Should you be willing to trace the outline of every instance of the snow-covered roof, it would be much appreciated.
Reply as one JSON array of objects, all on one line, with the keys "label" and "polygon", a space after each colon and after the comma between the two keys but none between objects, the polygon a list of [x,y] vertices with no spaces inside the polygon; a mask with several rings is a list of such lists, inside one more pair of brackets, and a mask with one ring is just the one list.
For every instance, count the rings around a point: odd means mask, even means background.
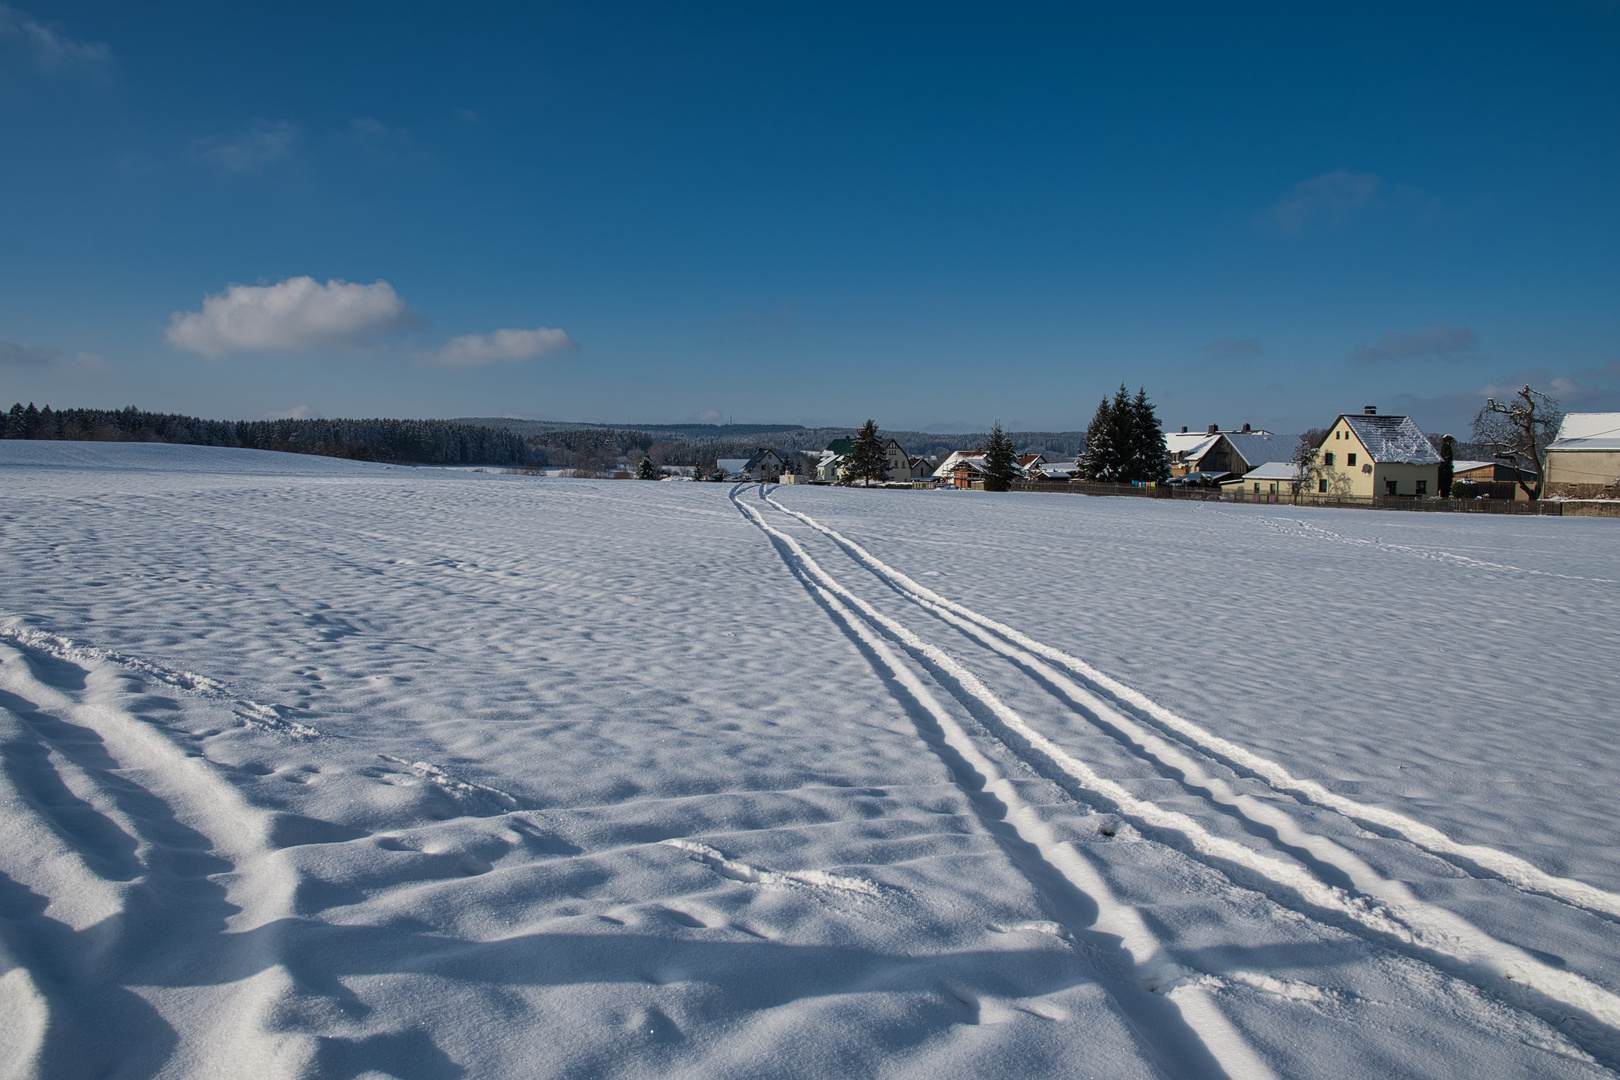
[{"label": "snow-covered roof", "polygon": [[716,468],[727,474],[740,473],[748,466],[750,459],[742,458],[721,458],[716,461]]},{"label": "snow-covered roof", "polygon": [[1292,481],[1298,478],[1299,472],[1296,465],[1288,461],[1267,461],[1248,472],[1241,479],[1245,481]]},{"label": "snow-covered roof", "polygon": [[1494,466],[1498,463],[1494,461],[1470,460],[1454,460],[1453,465],[1454,473],[1460,473],[1486,467]]},{"label": "snow-covered roof", "polygon": [[1556,440],[1547,449],[1562,451],[1597,450],[1615,451],[1620,450],[1620,413],[1569,413],[1564,416]]},{"label": "snow-covered roof", "polygon": [[1223,432],[1225,437],[1242,458],[1245,465],[1252,468],[1267,462],[1273,462],[1291,455],[1297,440],[1264,432]]},{"label": "snow-covered roof", "polygon": [[1173,456],[1177,454],[1183,455],[1183,460],[1195,460],[1201,457],[1219,440],[1219,434],[1199,433],[1169,433],[1164,436],[1167,452]]},{"label": "snow-covered roof", "polygon": [[1342,414],[1341,418],[1352,430],[1374,462],[1383,463],[1402,463],[1420,465],[1439,464],[1442,459],[1416,424],[1406,415],[1392,415]]},{"label": "snow-covered roof", "polygon": [[982,461],[985,455],[985,451],[977,450],[975,451],[954,451],[943,460],[934,470],[932,475],[940,477],[948,476],[955,468],[958,463],[977,459]]}]

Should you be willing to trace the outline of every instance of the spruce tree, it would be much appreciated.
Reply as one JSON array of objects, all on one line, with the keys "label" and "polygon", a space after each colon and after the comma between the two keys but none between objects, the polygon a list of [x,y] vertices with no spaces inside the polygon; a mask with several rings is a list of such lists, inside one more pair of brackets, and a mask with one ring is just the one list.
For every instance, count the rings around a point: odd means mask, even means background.
[{"label": "spruce tree", "polygon": [[1087,446],[1083,461],[1086,479],[1106,483],[1129,483],[1128,472],[1136,450],[1134,437],[1135,421],[1131,399],[1122,383],[1111,400],[1104,398],[1087,432]]},{"label": "spruce tree", "polygon": [[1017,474],[1017,458],[1012,440],[1003,432],[998,419],[993,425],[985,450],[985,491],[1007,491]]},{"label": "spruce tree", "polygon": [[1145,388],[1140,388],[1130,405],[1131,427],[1131,454],[1125,477],[1132,482],[1161,483],[1169,479],[1169,457],[1161,426],[1153,405],[1146,397]]},{"label": "spruce tree", "polygon": [[1438,488],[1441,498],[1450,498],[1454,480],[1455,470],[1455,453],[1456,441],[1452,435],[1446,434],[1441,438],[1440,455],[1442,459],[1438,474]]},{"label": "spruce tree", "polygon": [[869,419],[859,430],[845,466],[845,472],[851,481],[875,482],[885,482],[887,462],[883,445],[873,420]]},{"label": "spruce tree", "polygon": [[1092,482],[1101,482],[1106,460],[1110,457],[1111,412],[1109,399],[1106,395],[1101,399],[1085,434],[1084,450],[1078,457],[1078,472],[1081,479]]},{"label": "spruce tree", "polygon": [[661,478],[661,470],[651,462],[650,457],[644,456],[637,468],[635,476],[640,480],[657,480]]}]

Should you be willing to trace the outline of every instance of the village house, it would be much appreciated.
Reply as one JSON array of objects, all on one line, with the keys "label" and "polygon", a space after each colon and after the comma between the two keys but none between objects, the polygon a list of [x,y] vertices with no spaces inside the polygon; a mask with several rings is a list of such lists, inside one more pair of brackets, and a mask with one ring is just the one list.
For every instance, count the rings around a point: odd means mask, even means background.
[{"label": "village house", "polygon": [[780,478],[785,466],[784,460],[776,451],[762,447],[749,458],[722,458],[716,460],[716,468],[729,480],[776,482]]},{"label": "village house", "polygon": [[1520,485],[1519,480],[1533,486],[1535,478],[1533,471],[1522,469],[1509,461],[1455,460],[1453,464],[1453,494],[1457,492],[1456,483],[1467,482],[1478,486],[1478,494],[1486,498],[1514,499],[1526,502],[1530,497]]},{"label": "village house", "polygon": [[1404,415],[1378,415],[1374,406],[1365,407],[1363,414],[1341,414],[1330,427],[1315,459],[1320,466],[1317,493],[1368,500],[1376,496],[1430,496],[1438,494],[1440,457],[1416,423]]},{"label": "village house", "polygon": [[1602,494],[1620,484],[1620,413],[1569,413],[1564,416],[1556,440],[1546,449],[1546,477],[1548,494],[1583,496]]},{"label": "village house", "polygon": [[1293,451],[1290,440],[1245,423],[1239,430],[1222,430],[1212,423],[1204,433],[1169,433],[1164,436],[1172,477],[1179,478],[1196,474],[1212,481],[1222,480],[1224,475],[1241,476],[1267,462],[1288,459]]},{"label": "village house", "polygon": [[986,451],[980,450],[953,451],[935,468],[932,475],[943,482],[954,483],[958,488],[968,489],[975,480],[982,482],[985,476],[983,464]]},{"label": "village house", "polygon": [[1298,477],[1298,467],[1291,462],[1283,461],[1266,462],[1247,472],[1241,478],[1221,483],[1222,492],[1253,496],[1259,501],[1277,501],[1279,496],[1292,497],[1294,484]]}]

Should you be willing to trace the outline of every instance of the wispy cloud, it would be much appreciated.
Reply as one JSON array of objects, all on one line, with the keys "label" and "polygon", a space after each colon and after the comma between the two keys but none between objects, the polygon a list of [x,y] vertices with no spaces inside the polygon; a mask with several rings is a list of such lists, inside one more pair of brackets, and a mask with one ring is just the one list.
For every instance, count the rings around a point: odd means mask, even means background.
[{"label": "wispy cloud", "polygon": [[1359,345],[1351,356],[1357,363],[1372,363],[1389,360],[1420,359],[1472,359],[1472,350],[1478,339],[1475,332],[1465,327],[1452,327],[1442,322],[1436,322],[1428,328],[1412,333],[1394,331],[1386,332],[1376,346]]},{"label": "wispy cloud", "polygon": [[108,43],[73,39],[53,26],[42,23],[25,13],[0,3],[0,37],[17,38],[26,42],[38,66],[43,70],[56,71],[76,69],[98,71],[104,70],[112,63],[113,57]]},{"label": "wispy cloud", "polygon": [[1273,228],[1285,236],[1297,237],[1339,226],[1360,210],[1375,204],[1385,185],[1383,179],[1375,174],[1350,172],[1342,168],[1301,181],[1268,208],[1266,215]]},{"label": "wispy cloud", "polygon": [[487,335],[469,334],[453,338],[436,352],[424,355],[424,359],[435,365],[456,368],[482,367],[492,363],[528,360],[549,354],[573,350],[578,346],[562,329],[540,327],[531,330],[515,329],[498,329]]},{"label": "wispy cloud", "polygon": [[1207,352],[1216,356],[1227,359],[1238,359],[1257,355],[1262,351],[1256,339],[1215,338],[1205,346]]},{"label": "wispy cloud", "polygon": [[350,343],[400,327],[411,316],[402,300],[387,281],[363,284],[331,280],[322,285],[310,276],[299,276],[268,286],[229,285],[223,293],[205,296],[202,311],[173,313],[165,338],[174,346],[214,358],[240,351],[286,350],[293,351]]},{"label": "wispy cloud", "polygon": [[224,173],[237,175],[257,173],[269,166],[290,158],[303,135],[298,126],[289,122],[257,119],[236,135],[200,140],[195,156],[197,160],[212,166]]},{"label": "wispy cloud", "polygon": [[97,370],[106,368],[100,355],[82,352],[73,352],[0,339],[0,367],[16,370],[44,368],[51,366]]}]

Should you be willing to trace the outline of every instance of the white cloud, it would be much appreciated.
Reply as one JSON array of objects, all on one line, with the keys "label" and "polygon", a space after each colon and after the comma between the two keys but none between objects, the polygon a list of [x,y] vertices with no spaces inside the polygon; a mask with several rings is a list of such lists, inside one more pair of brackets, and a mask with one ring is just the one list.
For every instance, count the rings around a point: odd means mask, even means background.
[{"label": "white cloud", "polygon": [[1384,181],[1378,175],[1352,173],[1344,169],[1339,169],[1300,182],[1268,209],[1268,216],[1273,226],[1284,235],[1297,236],[1342,224],[1356,211],[1373,203],[1384,187]]},{"label": "white cloud", "polygon": [[1363,363],[1402,359],[1435,358],[1463,359],[1459,354],[1470,353],[1477,340],[1477,333],[1465,327],[1451,327],[1441,321],[1415,333],[1392,332],[1385,333],[1377,346],[1359,345],[1352,356],[1355,361]]},{"label": "white cloud", "polygon": [[19,11],[4,4],[0,4],[0,37],[19,37],[25,40],[32,50],[38,67],[47,70],[82,69],[101,69],[112,62],[110,47],[104,42],[89,42],[75,40]]},{"label": "white cloud", "polygon": [[309,276],[298,276],[270,286],[229,285],[224,293],[205,296],[202,312],[174,312],[165,338],[174,346],[215,358],[237,351],[260,350],[301,350],[347,343],[398,327],[409,317],[403,300],[385,280],[367,285],[330,279],[324,286]]},{"label": "white cloud", "polygon": [[264,415],[264,419],[269,420],[294,419],[303,419],[312,417],[313,411],[308,404],[300,404],[289,409],[269,412]]},{"label": "white cloud", "polygon": [[499,329],[488,335],[470,334],[454,338],[436,352],[425,357],[431,362],[441,366],[460,368],[478,367],[501,361],[519,361],[576,348],[576,344],[563,330],[541,327],[532,330]]},{"label": "white cloud", "polygon": [[302,133],[296,125],[285,121],[272,122],[260,119],[254,121],[239,134],[231,138],[218,138],[200,141],[196,157],[225,173],[246,174],[258,172],[270,165],[290,157]]}]

